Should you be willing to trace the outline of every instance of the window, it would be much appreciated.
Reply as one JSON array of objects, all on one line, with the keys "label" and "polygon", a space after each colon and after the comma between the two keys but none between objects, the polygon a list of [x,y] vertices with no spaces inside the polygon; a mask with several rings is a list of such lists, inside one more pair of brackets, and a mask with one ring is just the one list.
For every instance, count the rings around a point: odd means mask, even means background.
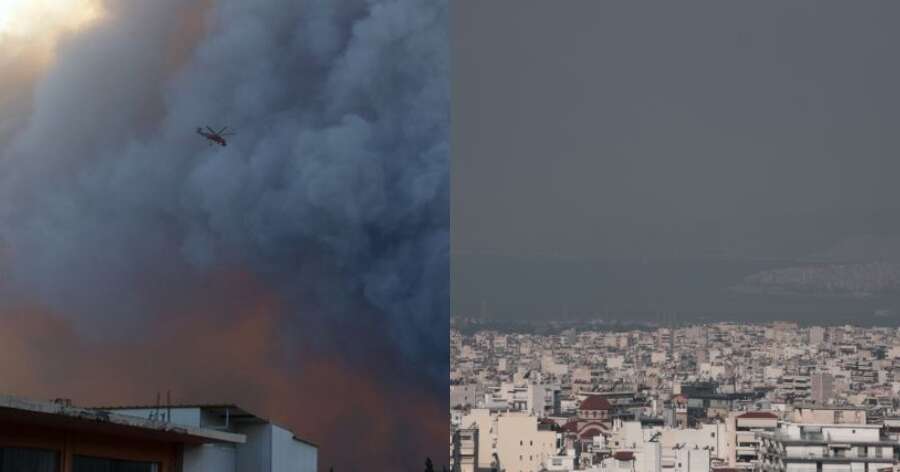
[{"label": "window", "polygon": [[120,460],[75,455],[74,458],[72,472],[158,472],[160,466],[155,463]]},{"label": "window", "polygon": [[25,448],[0,448],[0,472],[13,472],[26,471],[33,472],[57,472],[59,469],[59,456],[57,452],[52,450]]}]

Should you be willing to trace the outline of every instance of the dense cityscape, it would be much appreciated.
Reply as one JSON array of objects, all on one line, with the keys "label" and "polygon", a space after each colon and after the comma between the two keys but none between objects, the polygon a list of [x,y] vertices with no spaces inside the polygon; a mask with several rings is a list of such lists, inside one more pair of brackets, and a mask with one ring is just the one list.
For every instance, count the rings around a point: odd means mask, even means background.
[{"label": "dense cityscape", "polygon": [[455,320],[451,330],[450,449],[454,470],[523,472],[536,471],[731,472],[736,471],[795,472],[879,472],[896,469],[900,450],[900,416],[896,416],[900,386],[900,328],[837,326],[801,326],[796,323],[629,326],[584,323],[552,330],[508,330],[470,320]]}]

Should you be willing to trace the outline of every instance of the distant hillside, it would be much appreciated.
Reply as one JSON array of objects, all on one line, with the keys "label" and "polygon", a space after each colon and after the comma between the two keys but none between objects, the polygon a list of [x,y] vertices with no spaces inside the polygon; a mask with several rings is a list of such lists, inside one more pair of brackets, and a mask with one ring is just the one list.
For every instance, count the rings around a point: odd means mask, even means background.
[{"label": "distant hillside", "polygon": [[516,257],[497,255],[454,254],[452,258],[451,306],[455,316],[498,320],[543,320],[604,319],[608,321],[658,322],[663,315],[672,315],[679,320],[759,320],[763,319],[818,320],[858,319],[884,307],[900,311],[900,297],[857,297],[840,294],[823,299],[820,292],[805,293],[798,296],[772,296],[761,290],[736,291],[733,286],[747,276],[780,269],[793,264],[783,261],[704,259],[656,259],[638,260],[580,259],[541,257]]},{"label": "distant hillside", "polygon": [[858,235],[846,239],[824,251],[812,255],[808,258],[810,262],[833,263],[865,263],[878,261],[900,263],[900,238],[870,235]]},{"label": "distant hillside", "polygon": [[849,295],[860,296],[867,296],[897,291],[900,287],[900,265],[886,262],[873,262],[862,264],[819,264],[790,267],[759,272],[747,277],[733,289],[744,292],[754,292],[772,294]]}]

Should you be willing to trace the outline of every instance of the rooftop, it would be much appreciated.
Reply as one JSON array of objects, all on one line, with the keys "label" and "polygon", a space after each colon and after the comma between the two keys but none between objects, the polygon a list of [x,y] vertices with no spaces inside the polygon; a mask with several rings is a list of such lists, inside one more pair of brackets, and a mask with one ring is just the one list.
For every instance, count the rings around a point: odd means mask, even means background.
[{"label": "rooftop", "polygon": [[24,399],[7,395],[0,395],[0,420],[44,425],[78,431],[104,432],[159,440],[190,443],[244,443],[246,439],[245,435],[204,428],[193,427],[117,414],[101,409],[91,409],[72,406],[66,402],[44,402]]},{"label": "rooftop", "polygon": [[583,400],[579,406],[579,410],[610,410],[612,407],[608,400],[598,395],[589,395]]},{"label": "rooftop", "polygon": [[[115,411],[138,410],[158,410],[162,412],[169,410],[199,409],[212,413],[216,413],[222,418],[227,418],[231,421],[241,422],[242,421],[272,423],[271,421],[250,412],[234,404],[228,403],[210,403],[206,404],[198,403],[185,403],[183,404],[155,405],[140,404],[136,405],[91,407],[92,410]],[[318,447],[318,445],[306,439],[301,438],[291,431],[294,440],[307,444],[314,447]]]},{"label": "rooftop", "polygon": [[737,418],[752,419],[778,419],[778,416],[771,412],[763,411],[753,411],[751,412],[747,412],[737,416]]}]

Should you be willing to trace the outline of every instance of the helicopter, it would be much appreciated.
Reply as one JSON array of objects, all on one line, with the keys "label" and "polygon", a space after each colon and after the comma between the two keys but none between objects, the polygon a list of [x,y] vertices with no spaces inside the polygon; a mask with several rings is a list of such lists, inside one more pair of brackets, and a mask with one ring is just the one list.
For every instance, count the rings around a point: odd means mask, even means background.
[{"label": "helicopter", "polygon": [[225,139],[226,136],[231,136],[235,134],[233,131],[227,131],[227,126],[218,131],[213,130],[211,127],[207,126],[206,131],[199,127],[196,130],[197,133],[205,138],[210,141],[210,146],[214,143],[218,144],[222,146],[227,146],[227,143]]}]

